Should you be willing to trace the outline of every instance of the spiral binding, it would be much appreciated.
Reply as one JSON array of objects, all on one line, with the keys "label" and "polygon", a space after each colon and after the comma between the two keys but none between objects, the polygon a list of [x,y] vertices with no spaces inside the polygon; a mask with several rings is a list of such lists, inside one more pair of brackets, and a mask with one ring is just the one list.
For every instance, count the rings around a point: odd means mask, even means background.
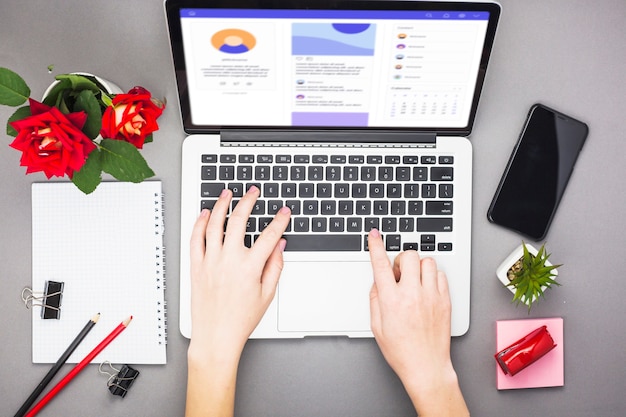
[{"label": "spiral binding", "polygon": [[[156,247],[156,290],[165,294],[166,286],[166,271],[165,248],[161,239],[161,244]],[[167,344],[167,304],[164,294],[162,302],[157,300],[158,332],[159,345]],[[155,235],[163,236],[164,232],[164,220],[162,214],[164,211],[164,195],[161,191],[160,201],[157,200],[160,194],[155,193]]]}]

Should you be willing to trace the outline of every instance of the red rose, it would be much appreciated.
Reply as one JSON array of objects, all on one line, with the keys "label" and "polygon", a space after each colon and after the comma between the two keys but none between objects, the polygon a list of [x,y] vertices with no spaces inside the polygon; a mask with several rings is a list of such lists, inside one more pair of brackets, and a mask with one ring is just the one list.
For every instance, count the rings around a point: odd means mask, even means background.
[{"label": "red rose", "polygon": [[140,149],[142,148],[146,137],[158,129],[157,118],[162,114],[164,107],[163,103],[152,98],[150,92],[141,87],[135,87],[126,94],[119,94],[114,97],[112,101],[112,106],[107,107],[103,115],[102,122],[102,129],[100,133],[102,137],[126,141],[131,143]]},{"label": "red rose", "polygon": [[55,176],[61,177],[67,174],[69,178],[83,166],[90,152],[97,147],[81,130],[86,120],[87,116],[84,112],[72,113],[65,115],[56,108],[48,106],[31,99],[30,104],[31,116],[11,123],[12,127],[17,130],[18,134],[10,146],[23,152],[20,164],[27,167],[26,174],[43,171],[48,178]]}]

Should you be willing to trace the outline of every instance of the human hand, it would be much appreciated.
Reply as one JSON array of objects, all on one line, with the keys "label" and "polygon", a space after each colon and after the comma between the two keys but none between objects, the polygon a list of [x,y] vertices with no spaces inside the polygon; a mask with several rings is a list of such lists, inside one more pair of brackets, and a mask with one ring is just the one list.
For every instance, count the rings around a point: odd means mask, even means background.
[{"label": "human hand", "polygon": [[368,243],[374,277],[374,281],[370,294],[371,327],[383,356],[402,381],[420,416],[433,415],[469,415],[459,388],[456,375],[450,358],[451,306],[447,279],[444,272],[438,271],[435,261],[430,258],[421,259],[416,251],[404,251],[396,257],[392,266],[386,253],[380,233],[375,229],[369,232]]},{"label": "human hand", "polygon": [[290,213],[288,208],[281,209],[271,223],[261,234],[251,248],[243,246],[247,220],[260,193],[256,186],[252,188],[242,197],[231,214],[224,235],[224,224],[233,193],[227,189],[223,191],[211,212],[203,210],[193,229],[191,240],[191,301],[192,331],[190,349],[199,345],[217,355],[240,354],[249,336],[258,324],[273,298],[283,265],[282,253],[286,243],[281,237],[289,223]]}]

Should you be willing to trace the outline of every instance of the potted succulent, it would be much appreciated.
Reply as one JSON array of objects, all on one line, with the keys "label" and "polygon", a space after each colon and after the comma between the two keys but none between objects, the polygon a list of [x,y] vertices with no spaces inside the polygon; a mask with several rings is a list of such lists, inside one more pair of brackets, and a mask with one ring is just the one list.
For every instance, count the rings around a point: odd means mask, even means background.
[{"label": "potted succulent", "polygon": [[563,265],[553,265],[548,259],[550,255],[546,250],[545,244],[538,250],[529,244],[522,242],[522,244],[507,257],[497,269],[496,273],[500,281],[514,294],[512,302],[525,304],[530,312],[533,303],[543,296],[546,289],[550,288],[554,285],[558,286],[562,285],[555,280],[558,273],[557,268]]}]

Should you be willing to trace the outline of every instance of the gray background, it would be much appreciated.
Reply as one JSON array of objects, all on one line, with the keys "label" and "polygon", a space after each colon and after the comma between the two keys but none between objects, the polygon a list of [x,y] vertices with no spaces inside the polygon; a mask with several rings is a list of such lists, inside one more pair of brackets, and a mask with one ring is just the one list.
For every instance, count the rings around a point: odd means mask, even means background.
[{"label": "gray background", "polygon": [[[503,12],[473,133],[474,175],[471,327],[467,335],[452,340],[452,355],[470,411],[477,416],[618,416],[626,410],[626,352],[623,343],[626,284],[623,277],[626,264],[623,208],[626,204],[623,181],[626,146],[624,127],[626,88],[626,1],[502,0]],[[184,414],[187,342],[178,332],[180,155],[183,137],[162,1],[2,0],[0,7],[0,66],[9,67],[23,75],[37,99],[53,78],[45,68],[54,63],[54,74],[75,71],[93,72],[126,88],[141,84],[169,101],[154,140],[143,152],[165,189],[169,319],[168,365],[139,367],[141,375],[126,398],[110,396],[95,366],[90,366],[40,414],[44,416],[175,416]],[[552,291],[533,309],[530,318],[563,316],[565,337],[565,387],[499,392],[495,386],[495,320],[529,317],[525,310],[510,305],[510,293],[495,279],[495,267],[520,241],[520,236],[488,223],[485,213],[529,107],[538,101],[586,121],[590,127],[589,137],[547,239],[553,260],[565,264],[559,277],[564,286]],[[415,414],[400,383],[381,357],[374,340],[325,339],[250,342],[246,347],[239,372],[236,412],[237,416],[410,416]],[[31,363],[30,313],[20,302],[20,292],[30,284],[31,252],[30,183],[46,179],[42,174],[25,176],[17,152],[7,146],[11,139],[3,134],[0,149],[0,306],[0,415],[12,415],[49,368]],[[2,106],[0,118],[2,125],[13,111]]]}]

